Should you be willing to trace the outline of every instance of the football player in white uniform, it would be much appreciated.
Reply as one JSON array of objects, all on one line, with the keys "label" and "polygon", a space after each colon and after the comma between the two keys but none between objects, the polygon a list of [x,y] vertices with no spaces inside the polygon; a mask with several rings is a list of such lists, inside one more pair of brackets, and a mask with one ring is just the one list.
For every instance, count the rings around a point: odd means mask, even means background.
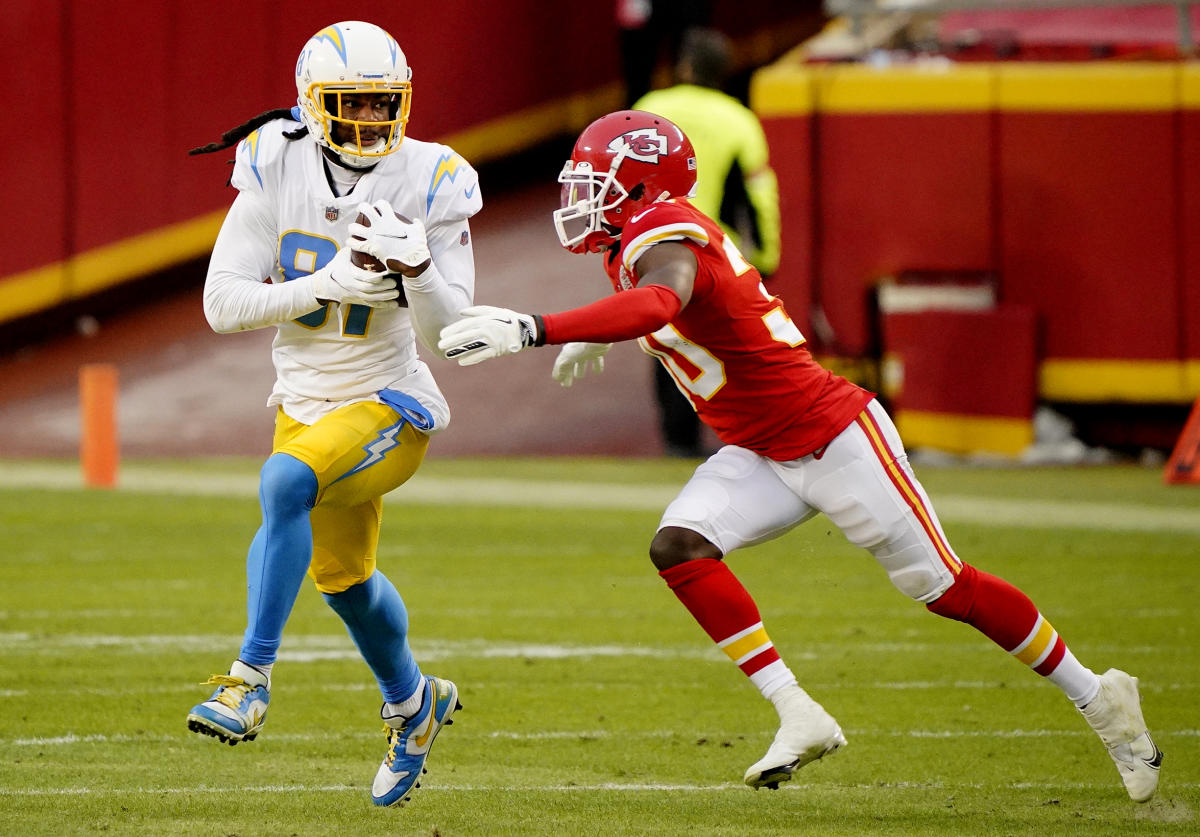
[{"label": "football player in white uniform", "polygon": [[[298,106],[262,114],[197,152],[215,151],[238,142],[231,184],[239,190],[215,242],[204,290],[204,312],[214,330],[223,333],[274,326],[273,361],[278,377],[267,404],[277,406],[273,451],[261,470],[262,524],[250,546],[247,560],[248,622],[240,652],[228,673],[212,677],[215,693],[188,713],[188,729],[234,744],[254,739],[263,727],[281,634],[306,572],[346,627],[379,683],[389,746],[371,789],[375,805],[403,805],[416,784],[436,735],[459,706],[456,684],[422,673],[407,644],[408,616],[402,597],[375,565],[383,495],[405,482],[420,466],[431,434],[447,426],[450,409],[417,351],[414,336],[433,348],[440,330],[474,299],[474,266],[468,219],[482,207],[476,171],[450,148],[404,136],[411,103],[411,72],[401,48],[386,31],[368,22],[346,21],[324,28],[305,43],[296,66]],[[379,273],[357,266],[353,250],[389,265]]]}]

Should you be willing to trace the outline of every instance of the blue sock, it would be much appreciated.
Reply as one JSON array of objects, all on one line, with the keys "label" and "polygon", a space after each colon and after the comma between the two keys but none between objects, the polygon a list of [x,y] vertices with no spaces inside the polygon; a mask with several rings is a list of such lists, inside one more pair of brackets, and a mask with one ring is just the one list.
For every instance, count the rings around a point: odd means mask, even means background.
[{"label": "blue sock", "polygon": [[312,556],[312,534],[309,513],[315,502],[318,485],[316,475],[309,466],[286,454],[273,454],[261,469],[259,492],[263,521],[251,544],[247,558],[247,626],[239,658],[250,665],[266,665],[275,661],[284,626],[294,605]]},{"label": "blue sock", "polygon": [[407,643],[408,615],[403,600],[393,584],[381,572],[377,571],[364,582],[337,594],[323,594],[325,600],[344,622],[351,636],[377,680],[386,703],[400,703],[414,694],[421,682],[421,673]]}]

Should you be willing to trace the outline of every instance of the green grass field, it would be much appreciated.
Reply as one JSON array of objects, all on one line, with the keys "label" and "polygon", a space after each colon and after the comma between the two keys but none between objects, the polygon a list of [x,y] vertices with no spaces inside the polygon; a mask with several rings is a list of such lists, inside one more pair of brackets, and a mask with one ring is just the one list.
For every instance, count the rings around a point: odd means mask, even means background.
[{"label": "green grass field", "polygon": [[254,461],[129,462],[117,491],[82,490],[72,464],[0,462],[0,834],[325,835],[1123,835],[1200,833],[1200,488],[1162,486],[1157,470],[919,470],[959,555],[1026,590],[1084,663],[1099,671],[1115,665],[1140,677],[1147,720],[1166,756],[1159,798],[1142,807],[1130,802],[1103,747],[1060,693],[972,630],[929,614],[897,593],[874,563],[820,517],[777,541],[733,555],[729,563],[757,598],[773,640],[809,691],[839,719],[850,742],[844,750],[805,769],[776,793],[742,786],[741,773],[764,752],[775,730],[774,711],[696,626],[650,567],[645,551],[661,509],[691,469],[678,461],[434,460],[387,502],[379,564],[407,599],[415,652],[425,671],[457,681],[465,708],[437,740],[422,787],[405,809],[374,809],[367,791],[384,749],[375,684],[333,612],[306,585],[286,630],[267,726],[257,741],[232,748],[186,731],[185,714],[211,690],[198,684],[233,660],[244,624],[243,558],[258,518]]}]

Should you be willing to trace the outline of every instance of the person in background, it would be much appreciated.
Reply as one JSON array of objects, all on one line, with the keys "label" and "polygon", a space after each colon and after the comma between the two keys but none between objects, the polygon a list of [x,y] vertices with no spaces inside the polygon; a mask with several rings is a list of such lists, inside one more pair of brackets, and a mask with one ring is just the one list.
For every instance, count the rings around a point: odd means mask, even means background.
[{"label": "person in background", "polygon": [[[691,203],[708,217],[719,222],[727,235],[766,280],[777,269],[780,256],[780,221],[778,183],[770,165],[767,140],[761,122],[747,106],[724,91],[732,63],[732,47],[727,36],[712,28],[692,27],[684,33],[675,70],[675,86],[646,93],[634,103],[633,109],[662,115],[682,129],[694,146],[697,163],[697,187]],[[687,399],[661,364],[654,363],[654,384],[665,451],[670,456],[703,457],[701,422]]]},{"label": "person in background", "polygon": [[267,404],[276,407],[273,450],[260,471],[262,522],[246,557],[247,624],[240,652],[228,671],[207,681],[218,688],[186,716],[189,730],[232,744],[256,739],[265,722],[282,633],[307,571],[327,603],[342,620],[380,687],[388,748],[372,782],[371,799],[378,806],[402,806],[418,783],[435,737],[460,707],[455,683],[422,673],[408,645],[409,615],[400,593],[376,565],[383,496],[410,479],[422,462],[432,434],[447,426],[450,410],[427,365],[418,357],[414,335],[432,347],[441,328],[472,303],[475,275],[468,219],[482,208],[478,179],[472,167],[449,147],[404,136],[412,98],[411,71],[397,42],[380,26],[347,20],[319,30],[304,46],[295,65],[298,106],[263,113],[195,152],[211,152],[238,143],[231,183],[238,190],[212,251],[203,297],[204,313],[215,332],[226,333],[268,327],[276,329],[272,352],[277,379]]},{"label": "person in background", "polygon": [[438,348],[464,366],[543,345],[564,343],[551,374],[562,384],[586,373],[615,341],[635,339],[668,366],[702,418],[725,445],[699,466],[664,512],[648,551],[661,578],[712,640],[776,709],[781,724],[765,755],[746,770],[743,781],[753,787],[776,788],[796,770],[845,746],[846,739],[837,721],[805,690],[774,647],[752,596],[723,559],[736,549],[779,537],[822,513],[854,544],[870,552],[897,591],[937,615],[970,625],[1063,693],[1102,740],[1132,800],[1144,803],[1156,793],[1162,756],[1146,728],[1136,678],[1115,668],[1098,675],[1080,661],[1024,591],[958,558],[909,462],[895,425],[873,394],[817,364],[782,301],[769,293],[756,270],[716,223],[689,202],[696,184],[697,158],[688,137],[664,116],[623,110],[600,118],[584,129],[560,175],[562,207],[553,214],[560,243],[572,253],[599,253],[615,293],[599,301],[555,314],[534,315],[492,306],[472,306],[442,332]]},{"label": "person in background", "polygon": [[614,0],[614,17],[618,32],[618,45],[625,88],[625,105],[630,105],[651,89],[658,64],[665,57],[672,67],[677,60],[684,31],[693,26],[707,25],[711,17],[712,0]]}]

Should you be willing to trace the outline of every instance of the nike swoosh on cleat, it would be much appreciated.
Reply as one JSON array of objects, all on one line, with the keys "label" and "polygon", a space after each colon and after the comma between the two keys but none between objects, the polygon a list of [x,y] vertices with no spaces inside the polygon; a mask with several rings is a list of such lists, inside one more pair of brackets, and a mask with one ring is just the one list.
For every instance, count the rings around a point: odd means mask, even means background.
[{"label": "nike swoosh on cleat", "polygon": [[429,722],[426,727],[425,731],[414,739],[414,744],[419,748],[425,748],[429,741],[436,724],[431,710]]}]

